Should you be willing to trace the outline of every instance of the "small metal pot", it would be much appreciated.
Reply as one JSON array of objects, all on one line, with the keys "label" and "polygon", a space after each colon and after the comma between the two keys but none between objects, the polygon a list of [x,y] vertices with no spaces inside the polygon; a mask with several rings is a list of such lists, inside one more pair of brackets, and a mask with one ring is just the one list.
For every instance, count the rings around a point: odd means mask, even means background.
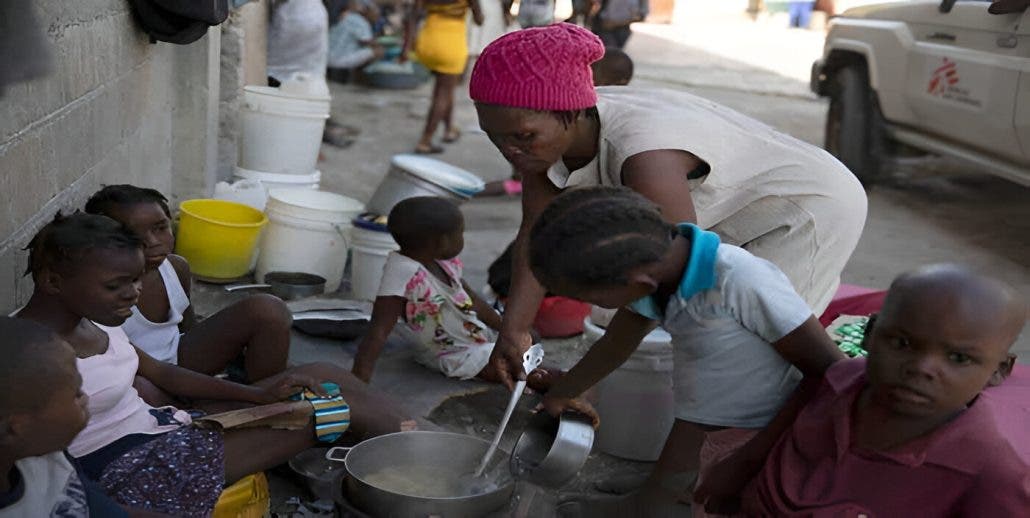
[{"label": "small metal pot", "polygon": [[594,430],[590,419],[585,415],[569,412],[563,413],[558,420],[542,412],[532,418],[516,443],[511,456],[511,472],[519,479],[525,480],[544,487],[558,488],[570,481],[582,468],[590,454],[594,438]]},{"label": "small metal pot", "polygon": [[232,285],[224,287],[226,292],[250,289],[270,289],[272,294],[284,300],[291,300],[311,296],[323,294],[325,290],[326,279],[318,275],[300,272],[276,272],[267,272],[264,278],[265,283]]},{"label": "small metal pot", "polygon": [[325,458],[328,448],[311,448],[298,454],[288,462],[291,469],[304,478],[310,491],[316,498],[329,500],[333,499],[333,490],[334,484],[340,484],[345,472],[342,466]]}]

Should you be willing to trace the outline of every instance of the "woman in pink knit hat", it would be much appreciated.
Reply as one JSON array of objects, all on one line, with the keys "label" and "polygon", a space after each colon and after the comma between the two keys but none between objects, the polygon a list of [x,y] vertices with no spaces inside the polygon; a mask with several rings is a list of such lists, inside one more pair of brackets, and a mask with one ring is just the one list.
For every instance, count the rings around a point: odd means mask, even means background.
[{"label": "woman in pink knit hat", "polygon": [[[544,292],[528,266],[528,234],[538,215],[565,188],[598,185],[626,186],[655,202],[670,223],[690,222],[717,233],[723,242],[740,246],[778,266],[817,316],[825,309],[839,285],[839,277],[861,234],[866,214],[866,197],[861,185],[846,167],[828,153],[706,99],[679,91],[630,86],[593,88],[590,64],[602,57],[605,48],[595,35],[570,23],[513,32],[491,43],[477,60],[470,82],[470,95],[475,102],[482,130],[523,177],[523,219],[516,241],[512,284],[500,335],[491,358],[510,386],[513,377],[522,376],[521,355],[531,344],[529,329]],[[677,420],[648,485],[654,491],[638,493],[654,503],[671,483],[687,489],[690,472],[697,469],[696,459],[683,453],[697,450],[705,434]],[[644,336],[646,329],[608,329],[626,336]],[[600,516],[601,509],[585,511],[586,515]],[[645,320],[621,318],[623,322]]]}]

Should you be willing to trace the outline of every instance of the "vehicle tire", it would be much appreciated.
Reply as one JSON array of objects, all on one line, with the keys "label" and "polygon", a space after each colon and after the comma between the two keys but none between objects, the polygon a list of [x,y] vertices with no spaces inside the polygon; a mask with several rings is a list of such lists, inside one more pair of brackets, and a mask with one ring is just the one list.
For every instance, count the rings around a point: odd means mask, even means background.
[{"label": "vehicle tire", "polygon": [[881,179],[886,165],[887,148],[883,120],[876,97],[869,84],[867,70],[865,64],[851,64],[837,70],[831,77],[828,87],[830,101],[825,130],[825,149],[847,166],[864,185],[868,186]]}]

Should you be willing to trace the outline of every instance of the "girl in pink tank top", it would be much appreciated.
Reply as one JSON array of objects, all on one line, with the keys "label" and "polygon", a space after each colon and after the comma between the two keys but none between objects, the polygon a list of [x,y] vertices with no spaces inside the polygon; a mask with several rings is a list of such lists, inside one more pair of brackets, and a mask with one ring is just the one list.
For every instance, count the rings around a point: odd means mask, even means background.
[{"label": "girl in pink tank top", "polygon": [[[204,430],[190,426],[189,414],[174,408],[155,408],[142,401],[132,384],[140,376],[172,396],[195,401],[221,401],[220,409],[278,402],[308,387],[321,394],[321,381],[337,383],[345,400],[362,409],[376,409],[377,415],[352,413],[351,432],[363,436],[399,431],[405,421],[395,403],[375,393],[348,372],[331,365],[315,364],[298,367],[249,386],[219,379],[158,361],[133,346],[119,326],[131,315],[139,297],[145,259],[140,240],[119,223],[104,216],[79,213],[49,223],[30,242],[30,269],[35,285],[31,298],[17,316],[48,326],[75,349],[92,417],[70,448],[106,492],[120,504],[180,516],[209,515],[223,487],[251,473],[277,465],[317,443],[312,422],[301,431],[252,428],[221,431]],[[201,409],[213,407],[198,403]]]},{"label": "girl in pink tank top", "polygon": [[[110,185],[95,193],[85,205],[85,212],[107,216],[123,224],[143,242],[145,270],[141,278],[143,293],[122,327],[133,344],[158,360],[179,365],[190,370],[211,375],[223,372],[233,361],[242,355],[244,372],[240,379],[250,383],[281,373],[286,369],[290,340],[291,314],[281,299],[265,294],[248,297],[197,323],[190,301],[191,283],[190,266],[185,259],[172,253],[174,246],[170,213],[165,196],[156,190],[128,185]],[[144,398],[154,403],[166,401],[159,393],[144,392]]]}]

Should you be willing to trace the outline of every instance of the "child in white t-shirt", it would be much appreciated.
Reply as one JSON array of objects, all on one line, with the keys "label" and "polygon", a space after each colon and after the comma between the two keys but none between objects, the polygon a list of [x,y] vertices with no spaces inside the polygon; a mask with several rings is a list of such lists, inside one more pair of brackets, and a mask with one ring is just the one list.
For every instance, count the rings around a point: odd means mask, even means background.
[{"label": "child in white t-shirt", "polygon": [[87,422],[86,399],[81,390],[82,381],[76,369],[75,351],[47,328],[35,322],[8,317],[0,317],[0,372],[0,518],[43,517],[74,517],[85,516],[118,517],[128,516],[126,512],[105,495],[95,483],[87,478],[76,461],[64,450]]},{"label": "child in white t-shirt", "polygon": [[[464,247],[464,219],[458,208],[446,199],[434,197],[416,197],[401,201],[390,211],[387,228],[401,249],[389,255],[383,272],[378,295],[374,303],[370,332],[360,341],[352,373],[367,382],[371,379],[375,364],[383,346],[398,320],[402,320],[417,344],[415,360],[450,377],[462,379],[478,378],[487,381],[499,381],[488,362],[501,321],[500,315],[462,280],[463,264],[457,257]],[[538,369],[529,379],[531,387],[537,390],[546,390],[546,370]]]}]

